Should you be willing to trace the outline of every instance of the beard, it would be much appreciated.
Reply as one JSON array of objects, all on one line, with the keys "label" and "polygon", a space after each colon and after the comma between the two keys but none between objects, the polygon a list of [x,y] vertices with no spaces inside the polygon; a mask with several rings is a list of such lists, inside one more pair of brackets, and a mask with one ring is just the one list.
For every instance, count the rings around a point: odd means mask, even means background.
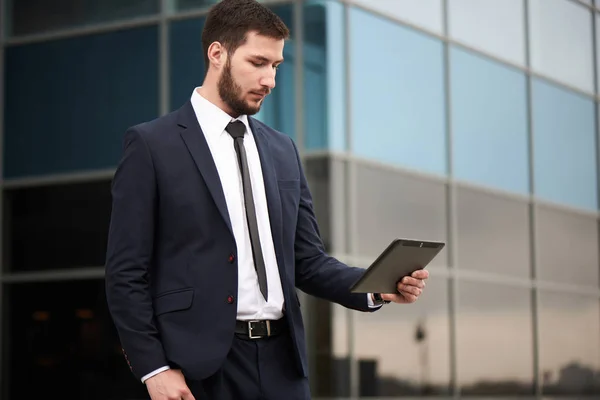
[{"label": "beard", "polygon": [[255,105],[252,105],[247,101],[243,99],[243,89],[235,81],[231,72],[231,64],[229,58],[218,81],[218,91],[222,100],[231,110],[236,115],[253,115],[259,112],[262,104],[262,101]]}]

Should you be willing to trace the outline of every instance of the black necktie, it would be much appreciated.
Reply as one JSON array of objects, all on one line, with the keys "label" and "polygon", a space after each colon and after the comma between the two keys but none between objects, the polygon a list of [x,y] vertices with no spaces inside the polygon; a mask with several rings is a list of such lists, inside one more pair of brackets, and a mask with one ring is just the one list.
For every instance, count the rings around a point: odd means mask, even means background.
[{"label": "black necktie", "polygon": [[260,290],[266,300],[268,300],[266,271],[260,241],[257,220],[249,171],[243,140],[246,129],[244,123],[239,121],[230,122],[225,130],[234,138],[234,146],[238,157],[239,165],[242,177],[242,181],[247,221],[249,230],[255,268],[257,273]]}]

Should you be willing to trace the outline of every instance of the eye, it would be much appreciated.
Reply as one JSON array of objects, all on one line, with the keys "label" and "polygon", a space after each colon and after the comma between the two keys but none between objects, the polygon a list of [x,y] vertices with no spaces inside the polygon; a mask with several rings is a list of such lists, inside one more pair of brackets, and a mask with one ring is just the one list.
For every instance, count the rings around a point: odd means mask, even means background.
[{"label": "eye", "polygon": [[262,67],[264,64],[260,62],[257,62],[253,61],[251,62],[253,66],[258,67]]}]

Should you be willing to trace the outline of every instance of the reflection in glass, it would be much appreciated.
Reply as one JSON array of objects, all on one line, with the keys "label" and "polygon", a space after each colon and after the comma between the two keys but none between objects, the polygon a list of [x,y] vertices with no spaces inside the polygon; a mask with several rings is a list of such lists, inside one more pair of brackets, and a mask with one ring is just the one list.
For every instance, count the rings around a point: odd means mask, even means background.
[{"label": "reflection in glass", "polygon": [[[304,117],[304,145],[306,149],[324,149],[329,147],[329,135],[340,135],[335,131],[328,132],[327,122],[333,123],[327,117],[330,107],[337,105],[342,111],[344,104],[343,98],[335,97],[338,101],[334,103],[329,97],[335,95],[330,89],[329,85],[333,83],[331,79],[343,80],[343,75],[333,76],[330,71],[337,68],[339,73],[339,66],[335,64],[343,63],[343,57],[330,57],[335,52],[343,49],[343,45],[334,48],[330,43],[330,32],[337,27],[342,32],[341,25],[333,26],[326,19],[331,19],[333,14],[338,17],[342,15],[343,10],[340,4],[323,1],[305,4],[303,12],[304,38],[303,49],[304,64],[303,75],[304,105],[303,109]],[[344,118],[331,118],[338,120]]]},{"label": "reflection in glass", "polygon": [[451,87],[453,147],[453,163],[455,175],[458,179],[504,190],[524,194],[529,194],[528,131],[525,73],[458,47],[451,47],[451,74],[450,79]]},{"label": "reflection in glass", "polygon": [[598,224],[595,216],[589,216],[553,209],[549,207],[537,206],[536,229],[536,234],[538,246],[538,274],[540,280],[569,284],[585,285],[598,287],[599,275]]},{"label": "reflection in glass", "polygon": [[[534,178],[536,194],[541,198],[565,205],[596,211],[598,207],[595,126],[595,105],[593,99],[540,79],[532,78],[532,113],[534,149]],[[568,64],[574,66],[573,61]]]},{"label": "reflection in glass", "polygon": [[[169,6],[172,11],[183,11],[196,8],[207,8],[219,2],[219,0],[167,0]],[[264,3],[268,3],[269,1],[274,2],[279,0],[258,0],[259,2]]]},{"label": "reflection in glass", "polygon": [[187,19],[170,22],[168,27],[169,31],[169,60],[170,82],[170,110],[176,110],[189,100],[194,88],[202,85],[205,74],[204,55],[202,45],[200,39],[205,21],[204,17]]},{"label": "reflection in glass", "polygon": [[9,47],[5,49],[5,87],[4,176],[10,178],[116,167],[122,152],[123,134],[129,126],[155,118],[158,113],[158,30],[156,26],[150,26]]},{"label": "reflection in glass", "polygon": [[[525,65],[525,46],[524,9],[523,0],[484,1],[480,0],[450,0],[448,4],[449,20],[449,34],[454,39],[516,64]],[[493,12],[489,11],[493,6]]]},{"label": "reflection in glass", "polygon": [[181,11],[189,9],[196,8],[208,7],[218,2],[218,0],[167,0],[172,2],[173,4],[172,8]]},{"label": "reflection in glass", "polygon": [[510,276],[529,278],[530,274],[529,208],[528,202],[514,200],[470,189],[459,187],[457,194],[458,267],[462,269],[468,269]]},{"label": "reflection in glass", "polygon": [[147,398],[146,388],[130,372],[106,306],[103,280],[86,281],[73,281],[13,284],[5,286],[4,300],[10,305],[10,313],[3,313],[2,325],[9,326],[3,352],[9,361],[3,369],[8,374],[9,399],[54,399],[119,400]]},{"label": "reflection in glass", "polygon": [[600,348],[598,338],[600,338],[600,304],[597,296],[588,296],[544,291],[540,293],[540,313],[539,317],[540,331],[540,373],[544,395],[600,395]]},{"label": "reflection in glass", "polygon": [[100,267],[104,265],[111,206],[110,180],[83,183],[57,184],[44,186],[9,189],[4,191],[3,213],[4,227],[3,266],[13,271],[27,271],[85,267]]},{"label": "reflection in glass", "polygon": [[[400,237],[431,240],[447,241],[446,217],[446,184],[405,175],[391,169],[386,169],[366,164],[359,164],[357,168],[356,208],[357,212],[357,251],[363,257],[371,257],[379,255],[393,239]],[[447,266],[447,245],[430,264],[443,267]]]},{"label": "reflection in glass", "polygon": [[458,380],[462,395],[533,395],[533,343],[531,305],[531,292],[527,289],[485,283],[460,281],[458,291],[457,342]]},{"label": "reflection in glass", "polygon": [[589,9],[580,5],[573,1],[557,0],[529,0],[529,5],[531,61],[533,70],[584,91],[594,92],[593,52],[592,21]]},{"label": "reflection in glass", "polygon": [[[361,157],[439,175],[445,175],[447,168],[446,142],[443,45],[440,40],[352,6],[349,15],[349,31],[351,84],[352,150]],[[382,116],[394,116],[390,120]],[[378,55],[375,62],[373,55]]]},{"label": "reflection in glass", "polygon": [[305,161],[305,172],[307,181],[313,200],[313,209],[316,217],[323,242],[324,242],[326,251],[331,251],[330,240],[331,210],[330,196],[331,174],[329,157],[323,157],[321,158],[311,158]]},{"label": "reflection in glass", "polygon": [[[345,320],[345,309],[327,301],[309,296],[307,306],[303,313],[306,319],[307,334],[311,364],[310,371],[311,390],[314,396],[320,397],[339,396],[349,396],[349,365],[348,358],[339,355],[347,355],[347,336],[343,333],[348,331]],[[325,248],[329,253],[333,252],[331,240],[332,207],[331,196],[332,175],[339,170],[339,165],[336,169],[334,162],[330,157],[325,156],[320,158],[312,157],[305,160],[305,172],[313,200],[313,207]]]},{"label": "reflection in glass", "polygon": [[438,34],[442,34],[443,26],[443,9],[442,0],[351,0],[349,1],[366,8],[407,22],[434,32]]},{"label": "reflection in glass", "polygon": [[8,0],[4,2],[7,12],[7,19],[6,32],[7,36],[14,36],[45,32],[61,29],[81,27],[87,25],[112,22],[127,19],[157,14],[159,10],[159,0],[39,0]]},{"label": "reflection in glass", "polygon": [[[594,13],[595,23],[595,34],[596,56],[596,75],[597,93],[600,89],[600,13],[596,12]],[[600,7],[600,0],[596,2],[596,7]]]},{"label": "reflection in glass", "polygon": [[384,397],[409,395],[416,396],[449,395],[450,366],[448,304],[448,282],[444,278],[432,276],[427,283],[427,287],[417,302],[409,305],[388,304],[375,313],[355,313],[355,355],[359,364],[360,393],[361,397],[379,396]]}]

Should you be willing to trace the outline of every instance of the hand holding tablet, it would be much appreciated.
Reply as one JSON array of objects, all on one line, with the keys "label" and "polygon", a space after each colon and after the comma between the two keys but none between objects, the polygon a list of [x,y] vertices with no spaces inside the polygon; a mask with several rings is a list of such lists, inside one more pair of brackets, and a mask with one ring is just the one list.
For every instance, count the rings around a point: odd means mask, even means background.
[{"label": "hand holding tablet", "polygon": [[[368,268],[363,275],[351,288],[351,292],[358,293],[400,294],[406,297],[403,291],[402,281],[406,276],[406,287],[409,298],[413,286],[417,283],[412,281],[427,274],[412,274],[423,269],[431,262],[446,244],[442,242],[407,239],[394,239],[390,244]],[[393,302],[413,302],[411,301],[403,301],[394,299]]]}]

